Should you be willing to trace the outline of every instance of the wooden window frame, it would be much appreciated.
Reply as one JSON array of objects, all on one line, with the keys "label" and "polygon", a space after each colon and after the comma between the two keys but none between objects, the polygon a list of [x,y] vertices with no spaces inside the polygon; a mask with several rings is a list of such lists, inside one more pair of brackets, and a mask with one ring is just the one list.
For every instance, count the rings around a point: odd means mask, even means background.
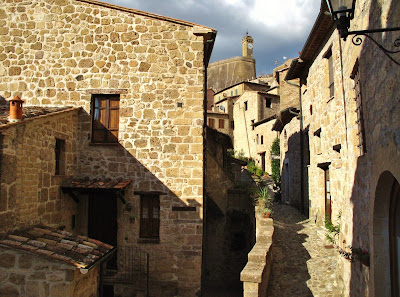
[{"label": "wooden window frame", "polygon": [[224,129],[225,125],[225,120],[223,119],[219,119],[218,127],[221,129]]},{"label": "wooden window frame", "polygon": [[[92,121],[92,143],[100,144],[107,143],[118,143],[119,121],[120,94],[92,94],[92,113],[91,117]],[[118,119],[116,122],[116,126],[111,126],[111,114],[112,112],[116,113]],[[104,117],[103,121],[96,119],[96,117],[100,117],[100,113],[104,110]],[[111,102],[118,102],[116,106],[112,106]],[[105,106],[101,106],[100,102],[105,102]]]},{"label": "wooden window frame", "polygon": [[160,195],[153,193],[144,193],[140,195],[140,231],[139,237],[142,239],[159,239],[160,223]]},{"label": "wooden window frame", "polygon": [[329,82],[329,87],[328,85],[329,91],[329,97],[332,98],[333,98],[335,94],[334,89],[335,89],[334,78],[333,60],[332,47],[330,47],[327,51],[324,56],[324,58],[328,60],[328,64]]},{"label": "wooden window frame", "polygon": [[355,97],[354,99],[356,103],[356,110],[357,118],[356,123],[358,127],[357,135],[359,142],[357,146],[360,150],[360,155],[364,155],[367,152],[366,143],[364,119],[363,108],[362,91],[360,79],[359,64],[357,60],[350,77],[354,82],[354,91]]},{"label": "wooden window frame", "polygon": [[54,148],[55,154],[55,175],[65,175],[65,149],[65,140],[57,138],[56,137],[55,146],[55,150]]},{"label": "wooden window frame", "polygon": [[211,118],[209,118],[208,121],[208,126],[212,128],[216,127],[215,126],[215,119]]}]

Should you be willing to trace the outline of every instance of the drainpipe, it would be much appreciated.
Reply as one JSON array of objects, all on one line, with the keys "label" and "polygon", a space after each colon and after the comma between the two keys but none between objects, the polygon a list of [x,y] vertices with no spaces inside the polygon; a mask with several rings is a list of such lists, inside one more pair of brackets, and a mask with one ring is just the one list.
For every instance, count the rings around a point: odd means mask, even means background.
[{"label": "drainpipe", "polygon": [[303,128],[302,107],[302,102],[301,85],[298,85],[294,83],[290,82],[285,78],[284,81],[290,85],[291,85],[298,88],[299,92],[300,108],[300,112],[299,114],[291,112],[292,111],[288,110],[293,114],[300,116],[300,162],[301,172],[300,176],[301,180],[300,179],[301,185],[301,198],[300,202],[301,204],[300,206],[302,215],[303,214],[305,214],[304,187],[304,176],[303,172],[304,168],[304,161],[303,148],[304,144],[303,133]]}]

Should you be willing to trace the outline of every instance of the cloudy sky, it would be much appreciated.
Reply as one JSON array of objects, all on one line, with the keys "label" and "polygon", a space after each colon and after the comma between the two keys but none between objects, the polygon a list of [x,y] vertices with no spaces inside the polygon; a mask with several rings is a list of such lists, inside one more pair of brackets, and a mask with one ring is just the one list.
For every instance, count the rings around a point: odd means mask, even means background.
[{"label": "cloudy sky", "polygon": [[214,28],[218,31],[211,62],[241,55],[241,40],[247,30],[254,39],[254,56],[256,60],[256,67],[257,75],[271,73],[276,63],[282,64],[285,58],[292,58],[297,57],[303,46],[319,11],[320,0],[186,0],[102,0],[110,3],[155,13],[196,23]]}]

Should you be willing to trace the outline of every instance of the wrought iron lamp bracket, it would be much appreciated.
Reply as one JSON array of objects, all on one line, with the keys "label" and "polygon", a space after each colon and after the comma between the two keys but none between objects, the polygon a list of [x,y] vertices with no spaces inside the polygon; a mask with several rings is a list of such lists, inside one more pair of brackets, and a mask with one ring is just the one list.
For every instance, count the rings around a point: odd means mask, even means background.
[{"label": "wrought iron lamp bracket", "polygon": [[375,44],[389,59],[399,66],[400,66],[400,62],[399,60],[395,60],[392,56],[392,55],[400,53],[400,41],[400,37],[394,40],[393,45],[395,48],[399,48],[398,50],[390,50],[386,48],[372,37],[368,34],[371,33],[387,32],[394,31],[400,31],[400,27],[396,27],[392,28],[374,29],[368,30],[354,31],[350,31],[346,32],[347,34],[342,38],[346,41],[347,35],[354,35],[352,38],[352,43],[357,46],[361,45],[363,41],[363,37],[362,39],[361,36],[365,36]]}]

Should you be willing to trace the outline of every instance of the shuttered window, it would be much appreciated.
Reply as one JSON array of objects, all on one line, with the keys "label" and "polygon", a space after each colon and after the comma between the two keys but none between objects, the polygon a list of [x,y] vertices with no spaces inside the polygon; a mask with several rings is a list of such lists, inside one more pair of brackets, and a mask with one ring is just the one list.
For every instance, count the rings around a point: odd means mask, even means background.
[{"label": "shuttered window", "polygon": [[141,199],[140,227],[140,238],[159,238],[160,218],[160,202],[159,195],[155,194],[142,194],[140,199]]},{"label": "shuttered window", "polygon": [[215,124],[215,119],[210,118],[208,121],[208,126],[212,128],[214,128]]},{"label": "shuttered window", "polygon": [[219,119],[219,128],[225,129],[224,128],[224,123],[225,123],[224,119]]},{"label": "shuttered window", "polygon": [[102,95],[97,94],[93,96],[92,103],[92,143],[118,143],[119,118],[119,95]]},{"label": "shuttered window", "polygon": [[356,109],[357,119],[356,121],[358,128],[357,134],[359,143],[358,142],[358,147],[360,150],[360,154],[362,155],[366,153],[365,129],[364,124],[363,108],[362,101],[362,97],[360,79],[359,69],[358,65],[358,61],[357,61],[353,70],[351,77],[354,81],[354,88],[356,105]]}]

